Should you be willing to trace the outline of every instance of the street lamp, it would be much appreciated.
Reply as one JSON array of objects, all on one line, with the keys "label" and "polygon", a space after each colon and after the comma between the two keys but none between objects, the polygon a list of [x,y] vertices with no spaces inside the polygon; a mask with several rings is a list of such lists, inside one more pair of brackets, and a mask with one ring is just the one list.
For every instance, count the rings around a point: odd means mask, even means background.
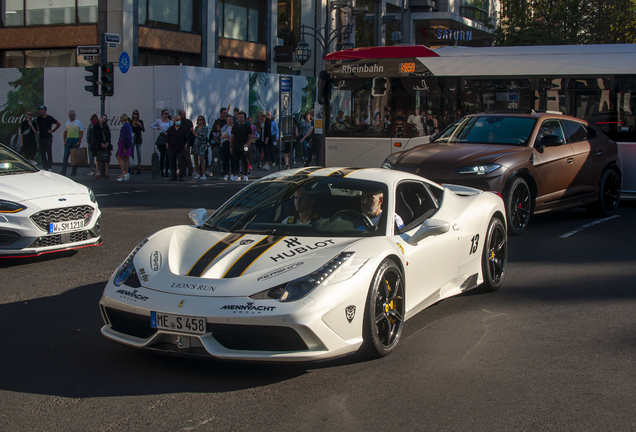
[{"label": "street lamp", "polygon": [[[300,33],[301,39],[294,52],[299,63],[303,66],[311,57],[312,53],[310,45],[305,41],[305,35],[312,36],[320,45],[322,49],[324,59],[332,43],[342,36],[347,40],[341,44],[341,49],[347,49],[354,48],[354,44],[350,40],[350,36],[353,32],[353,24],[350,23],[331,30],[325,25],[324,27],[317,29],[307,26],[301,24]],[[340,1],[331,0],[331,10],[343,8],[351,8],[354,14],[364,13],[368,10],[366,6],[360,7],[352,7],[350,0]]]}]

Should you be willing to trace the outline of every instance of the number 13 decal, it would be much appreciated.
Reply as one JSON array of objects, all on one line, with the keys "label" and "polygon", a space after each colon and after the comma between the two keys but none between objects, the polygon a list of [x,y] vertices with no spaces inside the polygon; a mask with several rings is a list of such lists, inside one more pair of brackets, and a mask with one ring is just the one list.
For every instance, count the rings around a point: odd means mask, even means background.
[{"label": "number 13 decal", "polygon": [[478,248],[479,240],[479,234],[474,235],[471,240],[471,245],[469,254],[472,254],[476,252]]}]

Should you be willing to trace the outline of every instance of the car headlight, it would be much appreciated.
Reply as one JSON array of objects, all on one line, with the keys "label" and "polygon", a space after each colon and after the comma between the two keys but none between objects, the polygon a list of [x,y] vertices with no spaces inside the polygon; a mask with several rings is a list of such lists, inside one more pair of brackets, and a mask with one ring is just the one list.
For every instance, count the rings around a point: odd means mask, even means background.
[{"label": "car headlight", "polygon": [[88,193],[89,193],[89,197],[91,202],[96,203],[96,198],[94,193],[91,189],[87,187]]},{"label": "car headlight", "polygon": [[396,160],[396,157],[391,155],[386,158],[381,167],[381,168],[388,169],[392,169]]},{"label": "car headlight", "polygon": [[481,175],[485,174],[490,173],[501,167],[502,166],[498,164],[493,163],[487,164],[471,166],[467,167],[457,168],[454,170],[459,174],[474,174]]},{"label": "car headlight", "polygon": [[27,207],[21,204],[16,203],[10,201],[0,200],[0,213],[16,213],[26,209]]},{"label": "car headlight", "polygon": [[120,286],[125,283],[128,278],[131,274],[135,272],[133,261],[134,257],[144,244],[147,243],[148,239],[144,239],[143,241],[138,244],[135,248],[129,255],[119,268],[115,274],[114,281],[113,281],[116,286]]},{"label": "car headlight", "polygon": [[310,274],[286,283],[255,294],[248,298],[255,300],[277,299],[281,302],[289,302],[297,300],[304,297],[312,291],[328,278],[332,273],[353,256],[355,252],[343,252],[315,271]]}]

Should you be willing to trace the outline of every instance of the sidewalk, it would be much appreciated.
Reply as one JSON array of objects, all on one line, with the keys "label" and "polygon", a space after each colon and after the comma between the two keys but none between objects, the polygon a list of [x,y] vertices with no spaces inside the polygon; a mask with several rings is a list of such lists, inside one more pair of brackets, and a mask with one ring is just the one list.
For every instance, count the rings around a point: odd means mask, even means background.
[{"label": "sidewalk", "polygon": [[[96,183],[117,182],[117,179],[121,173],[119,166],[111,164],[109,168],[109,178],[105,179],[102,175],[99,179],[95,179],[95,175],[88,176],[91,172],[90,167],[78,167],[76,176],[71,176],[72,166],[67,167],[67,177],[73,180],[84,184],[86,180],[92,180]],[[150,167],[142,165],[141,174],[131,174],[128,183],[159,183],[164,182],[168,183],[169,177],[161,177],[153,179],[151,174]],[[272,166],[271,170],[267,171],[256,167],[252,168],[251,173],[248,177],[249,180],[254,180],[262,178],[272,173],[280,171],[279,166]],[[194,174],[191,176],[185,176],[183,181],[201,183],[212,182],[231,183],[231,180],[223,180],[223,178],[214,178],[208,175],[206,180],[194,180]],[[61,163],[53,163],[52,172],[59,174],[61,170]],[[304,164],[298,163],[291,168],[300,168]],[[241,181],[234,181],[237,183],[243,182]]]}]

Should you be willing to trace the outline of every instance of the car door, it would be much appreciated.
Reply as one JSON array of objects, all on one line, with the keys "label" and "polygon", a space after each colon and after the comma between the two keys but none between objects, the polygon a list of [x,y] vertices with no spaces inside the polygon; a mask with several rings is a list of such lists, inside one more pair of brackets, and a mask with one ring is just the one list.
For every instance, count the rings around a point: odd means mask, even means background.
[{"label": "car door", "polygon": [[[571,146],[566,141],[559,119],[546,119],[541,124],[534,144],[533,165],[535,170],[536,180],[538,190],[536,202],[536,210],[541,210],[541,205],[548,205],[552,202],[566,197],[571,191],[568,190],[573,184],[576,174],[576,170],[574,162],[574,154]],[[545,147],[538,147],[542,138],[548,135],[555,135],[559,137],[563,140],[563,144],[555,146]]]},{"label": "car door", "polygon": [[573,151],[576,174],[572,190],[573,195],[580,195],[596,191],[598,187],[602,166],[605,159],[603,152],[597,145],[593,145],[594,140],[590,140],[590,135],[585,125],[581,123],[571,120],[563,120],[561,123],[568,142],[572,147]]},{"label": "car door", "polygon": [[[439,299],[440,288],[456,277],[460,255],[459,251],[461,234],[458,225],[453,217],[438,209],[437,202],[423,183],[415,181],[405,181],[398,184],[396,188],[394,213],[398,216],[394,225],[395,240],[405,256],[405,260],[408,264],[405,269],[407,283],[406,290],[406,296],[407,308],[410,310],[423,303],[432,303]],[[438,219],[448,222],[450,227],[448,232],[434,236],[427,237],[414,246],[407,243],[407,239],[415,234],[426,219]],[[400,219],[404,225],[399,224]]]}]

